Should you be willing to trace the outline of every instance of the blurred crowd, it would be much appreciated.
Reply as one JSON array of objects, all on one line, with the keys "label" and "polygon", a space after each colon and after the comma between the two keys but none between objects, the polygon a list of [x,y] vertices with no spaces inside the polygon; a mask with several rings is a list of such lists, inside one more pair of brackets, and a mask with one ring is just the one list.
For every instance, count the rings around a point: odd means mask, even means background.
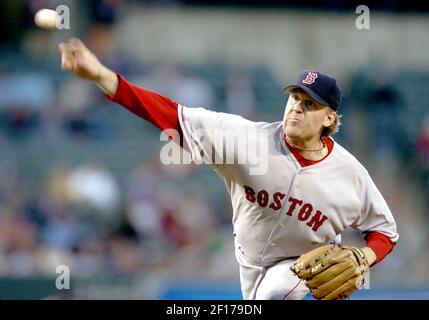
[{"label": "blurred crowd", "polygon": [[[110,124],[118,113],[105,117],[113,107],[94,86],[66,75],[40,69],[39,64],[15,71],[9,57],[0,64],[0,276],[52,276],[57,264],[69,265],[74,276],[89,277],[102,274],[117,275],[134,274],[145,268],[162,269],[213,274],[235,274],[238,270],[234,261],[232,242],[231,211],[227,192],[215,193],[209,184],[204,184],[206,173],[193,166],[174,168],[165,167],[160,163],[157,148],[144,150],[150,155],[136,163],[125,164],[126,176],[119,180],[115,170],[104,163],[101,156],[93,155],[95,161],[70,164],[39,152],[38,157],[48,164],[46,170],[38,173],[42,178],[37,187],[29,183],[22,163],[31,163],[34,159],[17,159],[17,149],[23,143],[35,144],[42,139],[58,151],[69,142],[77,141],[109,149],[112,141],[127,124],[122,122],[120,129]],[[397,257],[391,259],[390,269],[399,273],[415,252],[426,247],[425,226],[427,222],[424,212],[413,199],[415,189],[422,191],[424,199],[429,199],[429,113],[418,115],[419,122],[404,122],[403,117],[415,110],[415,104],[424,103],[411,94],[411,105],[395,81],[395,76],[379,78],[364,70],[356,70],[344,84],[343,127],[336,139],[351,149],[365,163],[388,201],[398,222],[404,248]],[[253,120],[277,121],[281,119],[286,98],[280,94],[281,82],[270,89],[280,93],[269,100],[265,94],[267,81],[261,79],[252,67],[206,65],[198,69],[171,63],[147,67],[118,53],[112,55],[106,48],[111,40],[109,26],[115,19],[108,6],[100,9],[84,40],[111,67],[127,76],[129,80],[191,107],[205,107],[213,110],[234,113]],[[146,124],[125,139],[140,143],[139,132],[144,133]],[[427,278],[427,270],[415,270]],[[111,2],[93,1],[101,6]]]},{"label": "blurred crowd", "polygon": [[230,247],[219,237],[223,228],[227,229],[216,216],[203,194],[196,187],[182,188],[167,181],[156,162],[149,164],[145,162],[131,172],[125,186],[120,187],[108,170],[101,165],[85,163],[71,170],[54,166],[47,174],[42,188],[35,199],[30,201],[25,186],[25,179],[20,180],[12,171],[2,171],[0,218],[0,275],[27,277],[37,275],[52,276],[56,266],[62,264],[69,266],[75,277],[88,277],[105,274],[114,275],[127,275],[139,272],[144,267],[157,267],[194,268],[198,270],[216,262],[209,261]]}]

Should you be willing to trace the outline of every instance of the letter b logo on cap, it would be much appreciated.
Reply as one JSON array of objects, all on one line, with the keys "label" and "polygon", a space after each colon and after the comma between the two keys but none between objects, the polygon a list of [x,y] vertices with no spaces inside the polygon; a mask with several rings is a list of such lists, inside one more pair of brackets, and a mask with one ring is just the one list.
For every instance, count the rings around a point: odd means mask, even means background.
[{"label": "letter b logo on cap", "polygon": [[314,83],[316,79],[318,76],[319,75],[315,72],[308,72],[308,73],[306,77],[302,82],[309,85]]}]

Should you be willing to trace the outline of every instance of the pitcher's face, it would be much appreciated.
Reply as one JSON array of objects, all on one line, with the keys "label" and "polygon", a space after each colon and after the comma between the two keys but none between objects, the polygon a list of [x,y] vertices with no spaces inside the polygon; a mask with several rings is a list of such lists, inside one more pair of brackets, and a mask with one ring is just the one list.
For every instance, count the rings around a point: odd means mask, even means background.
[{"label": "pitcher's face", "polygon": [[329,106],[320,104],[310,97],[307,93],[300,89],[294,89],[290,94],[287,104],[285,108],[283,123],[284,128],[284,132],[290,139],[297,139],[310,140],[316,137],[320,137],[321,134],[324,127],[329,127],[333,122],[335,118],[335,112]]}]

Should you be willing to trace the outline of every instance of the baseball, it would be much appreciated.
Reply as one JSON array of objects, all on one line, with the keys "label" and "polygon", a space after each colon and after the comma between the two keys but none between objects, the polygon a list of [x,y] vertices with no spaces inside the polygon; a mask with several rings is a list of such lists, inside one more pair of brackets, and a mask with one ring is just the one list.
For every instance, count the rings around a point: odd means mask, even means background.
[{"label": "baseball", "polygon": [[36,12],[34,19],[35,23],[38,27],[48,30],[56,27],[57,19],[59,18],[59,14],[55,10],[47,9],[42,9]]}]

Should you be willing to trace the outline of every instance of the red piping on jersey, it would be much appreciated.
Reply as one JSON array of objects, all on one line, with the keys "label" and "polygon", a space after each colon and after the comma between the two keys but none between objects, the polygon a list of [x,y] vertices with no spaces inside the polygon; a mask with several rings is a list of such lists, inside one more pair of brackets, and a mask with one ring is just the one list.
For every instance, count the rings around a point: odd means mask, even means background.
[{"label": "red piping on jersey", "polygon": [[328,137],[324,136],[323,138],[322,136],[323,141],[326,145],[328,149],[328,153],[321,159],[317,160],[310,160],[303,157],[296,148],[293,147],[288,143],[286,138],[284,136],[284,140],[288,148],[292,153],[301,166],[304,167],[308,166],[313,165],[325,159],[331,152],[333,148],[334,142],[333,140]]},{"label": "red piping on jersey", "polygon": [[299,281],[295,287],[285,294],[282,300],[286,300],[287,296],[295,290],[302,281],[303,280],[299,280]]},{"label": "red piping on jersey", "polygon": [[366,237],[366,245],[372,249],[376,255],[377,258],[375,264],[378,263],[383,260],[385,256],[386,256],[392,251],[396,244],[396,242],[392,242],[390,238],[387,236],[379,232],[370,232]]}]

